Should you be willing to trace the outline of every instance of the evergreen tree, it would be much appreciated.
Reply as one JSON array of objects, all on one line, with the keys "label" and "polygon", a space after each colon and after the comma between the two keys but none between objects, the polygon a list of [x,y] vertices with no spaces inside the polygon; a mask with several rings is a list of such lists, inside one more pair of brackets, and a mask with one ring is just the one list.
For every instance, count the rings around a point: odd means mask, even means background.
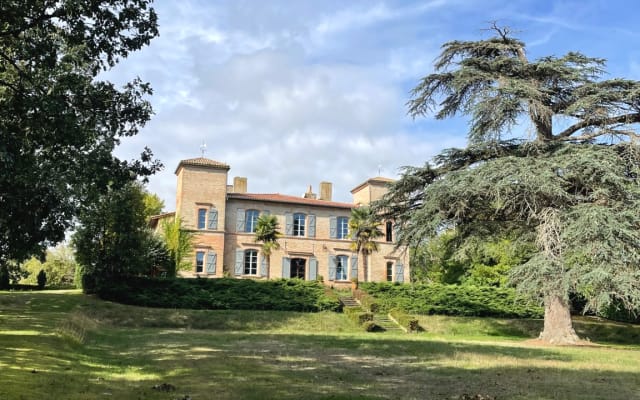
[{"label": "evergreen tree", "polygon": [[[536,243],[536,252],[512,271],[510,278],[517,288],[541,299],[545,307],[545,320],[541,338],[552,343],[575,343],[578,339],[570,320],[569,293],[579,293],[587,299],[587,310],[601,311],[615,305],[637,311],[640,307],[640,215],[637,211],[640,204],[640,151],[636,130],[640,117],[640,82],[623,79],[601,80],[606,62],[576,52],[530,60],[526,57],[525,44],[512,36],[510,30],[494,26],[495,36],[481,41],[455,41],[444,44],[433,73],[426,76],[412,92],[408,113],[415,117],[434,113],[439,120],[459,113],[470,116],[469,144],[466,149],[446,149],[423,167],[408,167],[377,208],[401,225],[399,243],[416,246],[449,227],[455,227],[462,241],[495,240],[505,236],[528,238]],[[528,119],[530,130],[521,126]]]}]

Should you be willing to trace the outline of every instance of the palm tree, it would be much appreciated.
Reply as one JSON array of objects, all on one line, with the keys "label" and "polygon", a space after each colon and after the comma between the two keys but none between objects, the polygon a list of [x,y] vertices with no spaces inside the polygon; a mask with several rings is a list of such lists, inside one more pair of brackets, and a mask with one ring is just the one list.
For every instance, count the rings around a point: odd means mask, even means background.
[{"label": "palm tree", "polygon": [[353,240],[350,248],[358,254],[362,254],[364,278],[367,282],[368,274],[368,255],[378,250],[378,245],[375,240],[383,236],[383,232],[378,228],[378,220],[370,207],[366,206],[362,206],[357,208],[352,209],[351,216],[348,223],[349,233]]},{"label": "palm tree", "polygon": [[266,214],[262,214],[257,219],[255,231],[255,243],[262,243],[261,249],[267,263],[267,270],[266,275],[268,279],[270,276],[270,258],[272,251],[281,248],[278,240],[281,234],[278,230],[279,228],[279,224],[275,215]]},{"label": "palm tree", "polygon": [[169,219],[162,221],[162,234],[164,241],[172,260],[170,264],[170,268],[167,272],[167,277],[176,277],[177,271],[191,268],[190,262],[185,260],[193,251],[193,245],[194,233],[183,229],[182,224],[182,220],[179,216],[173,220]]}]

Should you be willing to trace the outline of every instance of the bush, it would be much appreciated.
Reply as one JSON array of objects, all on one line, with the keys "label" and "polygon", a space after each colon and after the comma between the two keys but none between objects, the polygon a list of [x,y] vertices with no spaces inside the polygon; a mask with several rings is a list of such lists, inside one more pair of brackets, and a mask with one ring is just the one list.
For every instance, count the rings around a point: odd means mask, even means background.
[{"label": "bush", "polygon": [[373,321],[373,314],[365,311],[362,307],[348,307],[343,310],[346,315],[353,321],[358,325],[362,325],[367,322]]},{"label": "bush", "polygon": [[417,319],[401,310],[397,309],[389,310],[389,315],[396,320],[398,324],[402,327],[408,332],[416,332],[422,329],[419,324]]},{"label": "bush", "polygon": [[47,281],[47,277],[45,271],[41,269],[38,274],[37,277],[37,285],[39,290],[45,289],[44,288],[45,286]]},{"label": "bush", "polygon": [[370,321],[366,321],[362,326],[366,332],[380,332],[385,330],[385,329],[375,323],[376,322]]},{"label": "bush", "polygon": [[396,308],[410,314],[436,314],[458,316],[485,316],[509,318],[540,318],[544,315],[542,307],[532,304],[525,299],[516,295],[513,289],[507,288],[433,284],[420,284],[414,285],[391,283],[363,283],[360,288],[374,297],[382,312],[387,312]]},{"label": "bush", "polygon": [[380,305],[377,303],[375,298],[364,291],[360,289],[353,290],[353,297],[358,300],[363,307],[373,313],[378,313],[380,310]]},{"label": "bush", "polygon": [[85,291],[91,286],[99,296],[104,299],[134,305],[165,308],[213,309],[275,310],[312,312],[323,311],[338,311],[341,306],[337,297],[327,296],[323,285],[315,281],[289,280],[280,280],[258,281],[229,278],[213,279],[172,279],[133,277],[96,285],[89,275],[85,275],[84,283]]}]

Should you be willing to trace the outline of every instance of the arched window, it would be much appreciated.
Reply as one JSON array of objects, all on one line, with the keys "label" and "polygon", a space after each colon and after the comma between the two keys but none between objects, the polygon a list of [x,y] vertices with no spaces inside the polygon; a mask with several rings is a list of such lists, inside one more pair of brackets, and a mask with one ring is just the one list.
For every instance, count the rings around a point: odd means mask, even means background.
[{"label": "arched window", "polygon": [[244,252],[244,275],[257,275],[257,266],[258,254],[257,250],[249,249]]},{"label": "arched window", "polygon": [[293,236],[305,236],[305,221],[306,217],[305,214],[301,213],[297,213],[293,214]]},{"label": "arched window", "polygon": [[255,232],[256,228],[257,221],[259,216],[259,210],[250,209],[245,211],[245,232]]}]

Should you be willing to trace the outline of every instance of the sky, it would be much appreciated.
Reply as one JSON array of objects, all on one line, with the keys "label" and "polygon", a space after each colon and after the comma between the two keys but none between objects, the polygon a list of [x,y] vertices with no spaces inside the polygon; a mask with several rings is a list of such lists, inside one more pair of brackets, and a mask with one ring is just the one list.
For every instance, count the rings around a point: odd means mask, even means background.
[{"label": "sky", "polygon": [[608,60],[608,78],[621,77],[640,80],[640,30],[637,26],[640,5],[630,1],[470,0],[376,1],[290,0],[219,0],[156,0],[160,34],[146,47],[136,52],[100,77],[120,84],[138,77],[150,83],[155,92],[149,99],[156,114],[137,136],[124,139],[116,151],[118,158],[135,159],[147,145],[166,167],[151,178],[147,189],[163,198],[166,212],[175,210],[176,168],[180,160],[202,156],[201,145],[206,144],[205,157],[230,164],[229,181],[235,176],[248,177],[248,192],[302,195],[311,184],[317,194],[321,180],[333,183],[333,200],[351,202],[350,190],[374,175],[396,178],[404,166],[420,166],[445,148],[466,146],[467,120],[463,117],[437,121],[431,116],[413,119],[406,114],[410,90],[426,75],[433,72],[433,64],[443,43],[453,40],[476,40],[492,36],[486,28],[494,21],[513,30],[526,44],[529,59],[575,51]]}]

